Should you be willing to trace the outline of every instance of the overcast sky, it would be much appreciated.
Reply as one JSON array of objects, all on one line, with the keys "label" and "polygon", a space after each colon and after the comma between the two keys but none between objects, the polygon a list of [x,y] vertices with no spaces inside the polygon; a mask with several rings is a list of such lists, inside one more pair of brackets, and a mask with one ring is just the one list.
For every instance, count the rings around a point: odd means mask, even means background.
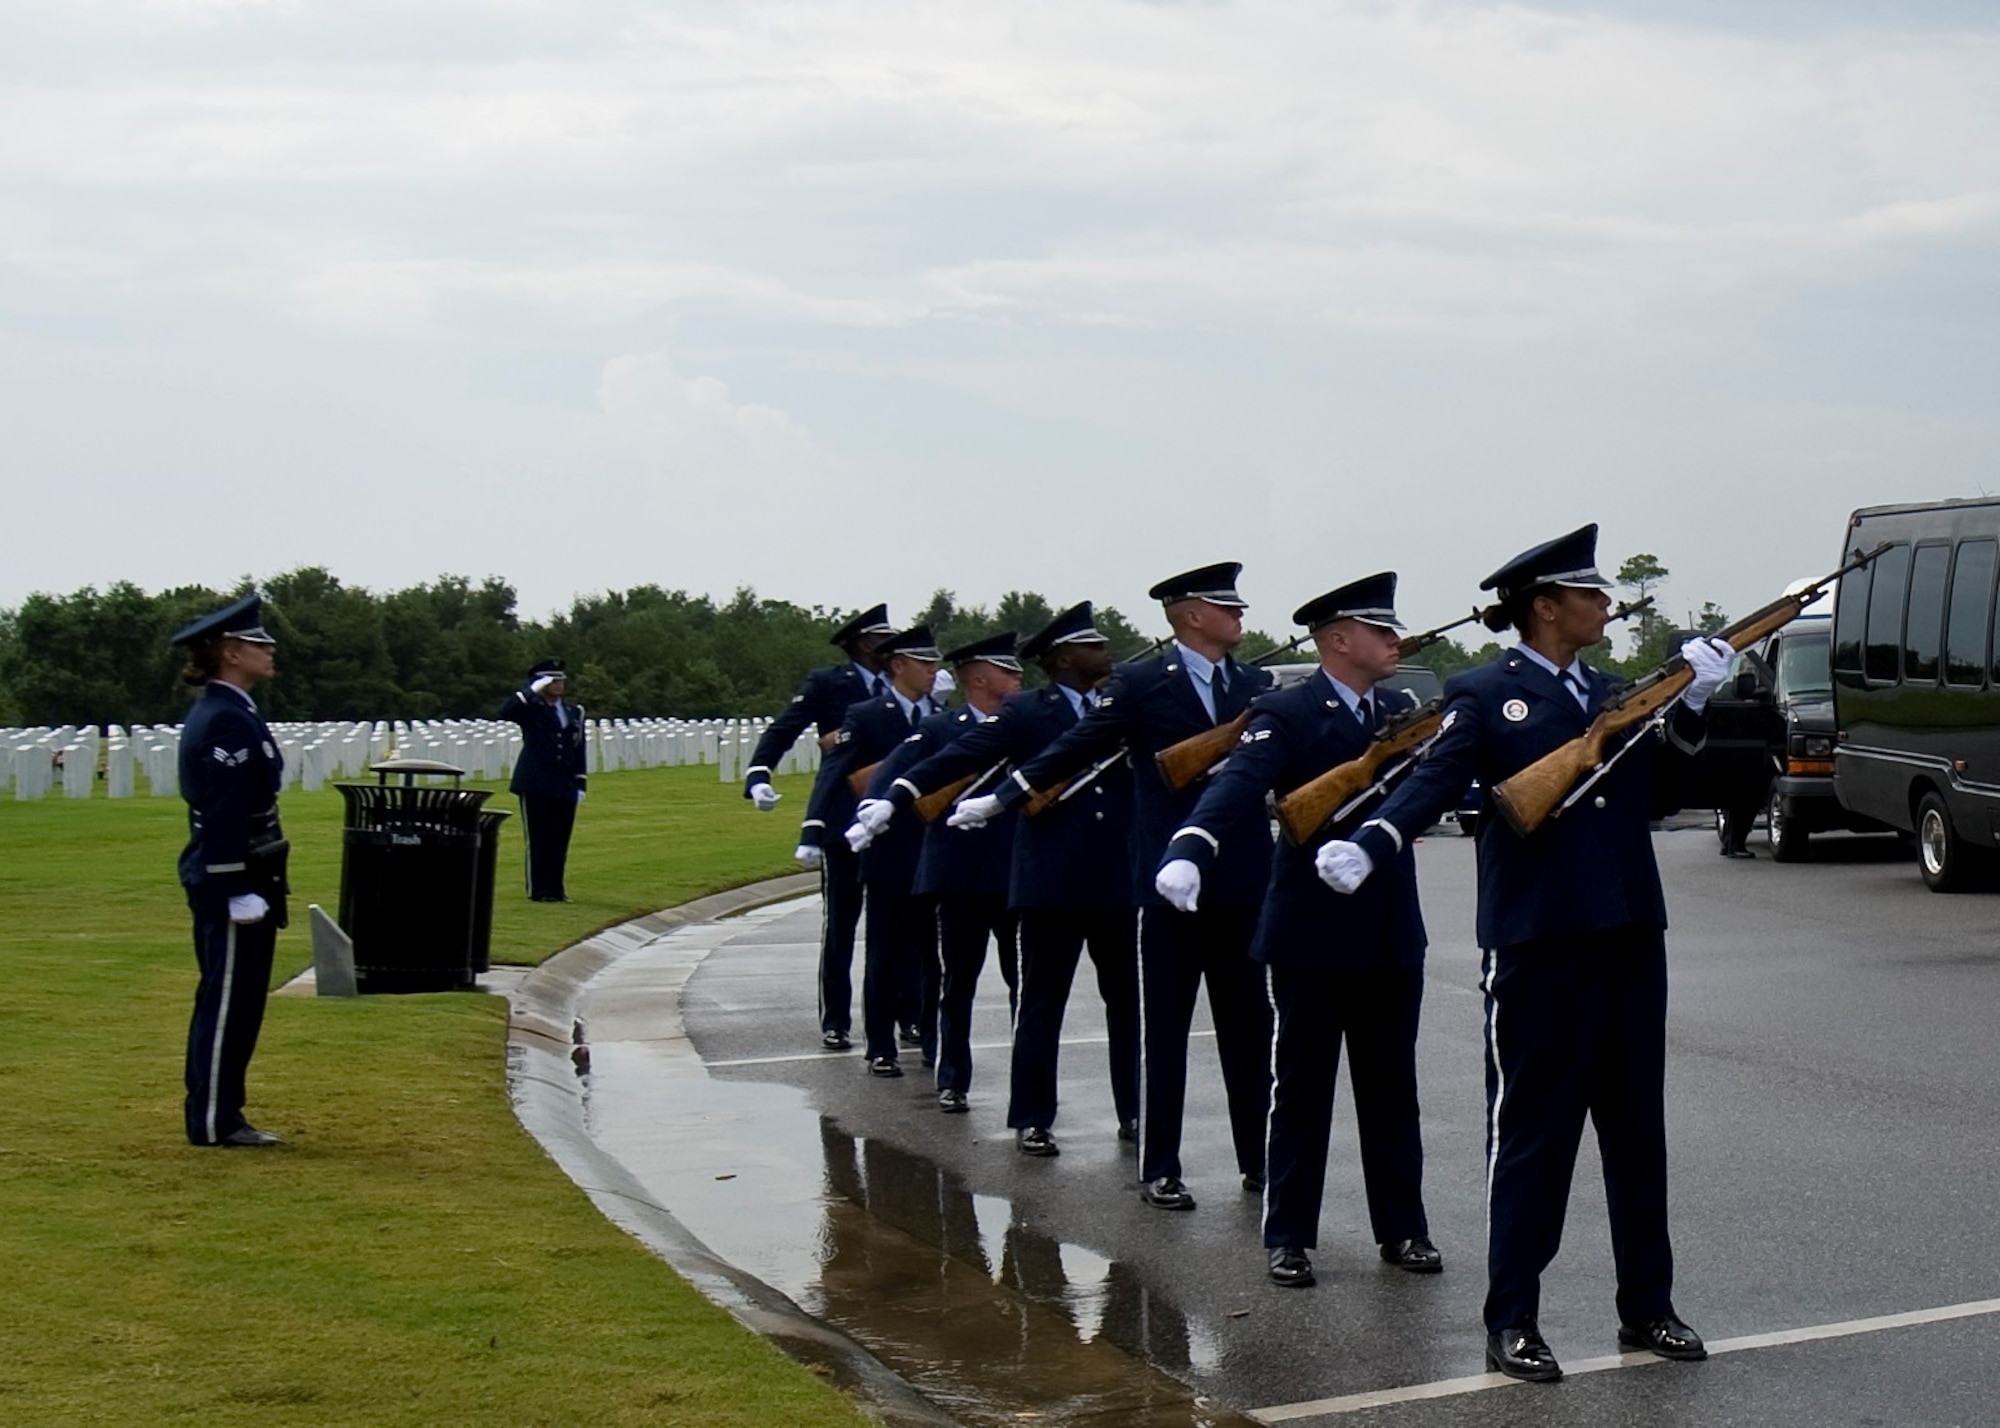
[{"label": "overcast sky", "polygon": [[1303,598],[1380,567],[1401,570],[1404,617],[1431,624],[1467,609],[1479,579],[1517,549],[1596,519],[1606,568],[1643,549],[1671,567],[1670,609],[1714,599],[1737,614],[1834,562],[1853,506],[2000,492],[1995,417],[2000,361],[2000,10],[1988,4],[1749,0],[1586,4],[857,0],[843,4],[188,0],[5,3],[0,50],[0,602],[127,578],[151,588],[317,564],[379,590],[455,572],[512,579],[527,615],[635,583],[907,611],[940,585],[981,604],[1014,587],[1114,604],[1150,625],[1144,588],[1184,566],[1240,558],[1251,623],[1276,631]]}]

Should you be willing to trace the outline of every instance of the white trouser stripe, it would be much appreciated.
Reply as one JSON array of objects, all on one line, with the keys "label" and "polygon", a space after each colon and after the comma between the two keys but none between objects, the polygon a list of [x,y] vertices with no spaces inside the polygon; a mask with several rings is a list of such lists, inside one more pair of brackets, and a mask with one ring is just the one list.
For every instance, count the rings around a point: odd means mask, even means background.
[{"label": "white trouser stripe", "polygon": [[1505,1075],[1499,1052],[1499,1005],[1493,986],[1497,971],[1497,954],[1491,949],[1485,949],[1483,955],[1481,987],[1487,998],[1487,1054],[1494,1069],[1495,1090],[1487,1128],[1488,1137],[1485,1196],[1485,1230],[1487,1242],[1491,1246],[1492,1232],[1491,1224],[1493,1184],[1499,1146],[1500,1118],[1506,1091]]},{"label": "white trouser stripe", "polygon": [[531,898],[534,892],[532,870],[532,837],[528,809],[529,801],[527,795],[521,795],[519,799],[524,857],[524,889]]},{"label": "white trouser stripe", "polygon": [[1267,1002],[1271,1009],[1273,1023],[1270,1052],[1270,1089],[1267,1110],[1266,1141],[1266,1161],[1264,1169],[1264,1186],[1261,1197],[1260,1227],[1268,1233],[1271,1203],[1273,1129],[1278,1096],[1278,1039],[1280,1018],[1269,968],[1265,966],[1264,983]]},{"label": "white trouser stripe", "polygon": [[237,924],[230,920],[227,924],[224,966],[220,998],[212,1040],[209,1074],[209,1094],[206,1108],[205,1125],[208,1142],[212,1144],[218,1140],[217,1123],[219,1096],[219,1080],[228,1011],[232,995],[237,936]]},{"label": "white trouser stripe", "polygon": [[1137,1108],[1138,1132],[1135,1142],[1140,1176],[1144,1178],[1148,1158],[1146,1152],[1147,1138],[1151,1128],[1149,1101],[1150,1072],[1146,1015],[1145,920],[1154,915],[1154,909],[1146,908],[1138,911],[1137,955],[1140,1052],[1139,1103]]}]

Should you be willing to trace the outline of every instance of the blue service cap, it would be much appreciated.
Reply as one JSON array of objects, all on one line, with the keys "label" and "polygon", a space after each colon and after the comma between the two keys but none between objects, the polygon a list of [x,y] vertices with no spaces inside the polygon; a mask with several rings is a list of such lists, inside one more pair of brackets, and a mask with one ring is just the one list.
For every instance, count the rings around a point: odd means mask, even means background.
[{"label": "blue service cap", "polygon": [[1084,642],[1107,643],[1107,637],[1095,628],[1092,602],[1084,601],[1065,609],[1019,646],[1019,656],[1024,659],[1042,659],[1060,645]]},{"label": "blue service cap", "polygon": [[919,625],[893,635],[877,648],[876,654],[884,660],[897,655],[938,663],[943,658],[928,625]]},{"label": "blue service cap", "polygon": [[564,662],[555,658],[546,658],[537,662],[530,670],[527,677],[530,682],[546,674],[550,674],[566,678]]},{"label": "blue service cap", "polygon": [[1292,619],[1312,632],[1336,620],[1351,618],[1395,630],[1404,629],[1394,609],[1397,580],[1396,572],[1381,572],[1346,584],[1307,602],[1294,612]]},{"label": "blue service cap", "polygon": [[1515,556],[1481,583],[1480,590],[1497,590],[1503,602],[1529,590],[1548,585],[1603,589],[1614,587],[1596,568],[1597,523],[1592,523]]},{"label": "blue service cap", "polygon": [[188,645],[225,637],[234,638],[248,642],[275,645],[276,641],[261,625],[261,593],[253,591],[224,607],[199,618],[177,631],[169,642],[175,645]]},{"label": "blue service cap", "polygon": [[831,636],[829,642],[834,645],[844,647],[861,637],[874,634],[893,634],[895,630],[888,617],[886,603],[880,603],[855,615],[841,625]]},{"label": "blue service cap", "polygon": [[1248,607],[1236,590],[1235,584],[1242,568],[1241,562],[1223,562],[1197,568],[1171,577],[1156,584],[1148,591],[1149,597],[1170,605],[1184,600],[1197,599],[1223,607],[1240,609]]},{"label": "blue service cap", "polygon": [[954,666],[961,666],[981,660],[1007,671],[1018,673],[1023,668],[1017,654],[1017,635],[1011,631],[1005,631],[994,635],[962,645],[946,652],[943,657],[944,661]]}]

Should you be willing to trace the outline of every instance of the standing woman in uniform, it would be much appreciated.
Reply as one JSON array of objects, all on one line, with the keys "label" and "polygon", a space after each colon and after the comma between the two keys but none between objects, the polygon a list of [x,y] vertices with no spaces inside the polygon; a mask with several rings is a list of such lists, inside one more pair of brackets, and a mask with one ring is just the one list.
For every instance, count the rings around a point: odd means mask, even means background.
[{"label": "standing woman in uniform", "polygon": [[577,811],[586,794],[584,710],[566,698],[565,672],[561,660],[545,659],[535,664],[523,686],[504,701],[496,716],[522,727],[522,744],[509,785],[519,799],[526,849],[527,890],[531,901],[568,902],[565,883],[566,860]]},{"label": "standing woman in uniform", "polygon": [[[1664,1096],[1666,1007],[1665,906],[1651,839],[1650,820],[1676,806],[1687,763],[1706,735],[1703,710],[1730,662],[1727,645],[1698,638],[1680,649],[1694,677],[1657,736],[1649,726],[1634,732],[1630,752],[1571,807],[1523,837],[1488,809],[1478,825],[1478,929],[1486,1004],[1488,1292],[1484,1308],[1488,1367],[1520,1380],[1559,1380],[1563,1371],[1537,1327],[1540,1277],[1558,1250],[1584,1120],[1592,1120],[1602,1156],[1617,1280],[1618,1343],[1673,1359],[1704,1359],[1703,1340],[1676,1315],[1668,1223]],[[1475,778],[1488,790],[1586,731],[1618,683],[1579,658],[1602,638],[1610,605],[1595,559],[1595,524],[1518,555],[1485,580],[1521,643],[1449,681],[1441,730],[1420,767],[1348,841],[1329,842],[1317,857],[1318,872],[1338,892],[1352,892],[1376,869],[1392,865]]]},{"label": "standing woman in uniform", "polygon": [[273,961],[276,932],[286,925],[284,861],[286,849],[275,806],[282,779],[282,759],[251,693],[275,672],[275,640],[261,628],[261,599],[255,592],[181,629],[172,640],[189,651],[182,680],[201,689],[182,729],[178,758],[180,790],[189,807],[189,840],[179,859],[179,875],[191,907],[199,979],[187,1047],[185,1121],[189,1142],[197,1146],[262,1147],[280,1143],[279,1136],[252,1127],[243,1116],[246,1070],[258,1039]]}]

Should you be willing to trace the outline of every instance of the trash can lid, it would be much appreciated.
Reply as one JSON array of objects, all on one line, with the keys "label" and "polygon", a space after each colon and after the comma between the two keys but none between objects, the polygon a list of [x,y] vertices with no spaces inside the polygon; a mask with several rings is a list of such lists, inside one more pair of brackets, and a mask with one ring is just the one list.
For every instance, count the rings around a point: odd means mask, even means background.
[{"label": "trash can lid", "polygon": [[380,761],[371,766],[371,770],[382,781],[386,783],[390,776],[400,774],[408,780],[421,775],[451,776],[462,779],[469,772],[462,768],[442,761],[418,758],[398,758]]}]

